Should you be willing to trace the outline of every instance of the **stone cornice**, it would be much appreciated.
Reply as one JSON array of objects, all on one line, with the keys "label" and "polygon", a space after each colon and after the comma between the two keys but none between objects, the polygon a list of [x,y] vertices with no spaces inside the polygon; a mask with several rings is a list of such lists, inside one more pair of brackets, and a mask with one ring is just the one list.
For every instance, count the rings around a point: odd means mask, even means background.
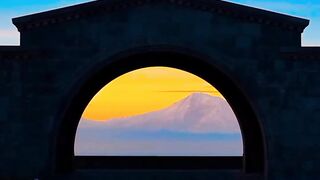
[{"label": "stone cornice", "polygon": [[286,49],[282,49],[281,52],[282,57],[286,59],[295,60],[316,60],[320,61],[320,47],[300,47],[302,48]]},{"label": "stone cornice", "polygon": [[0,61],[1,59],[16,60],[20,60],[30,59],[38,57],[42,57],[44,56],[44,52],[42,51],[36,51],[25,49],[19,46],[0,46]]},{"label": "stone cornice", "polygon": [[111,12],[132,7],[141,6],[150,3],[169,3],[177,6],[181,6],[228,16],[246,21],[273,26],[292,31],[302,32],[309,25],[309,20],[304,19],[268,11],[218,0],[99,0],[91,2],[63,8],[40,13],[17,18],[13,18],[13,22],[21,33],[28,30],[75,20],[88,17]]}]

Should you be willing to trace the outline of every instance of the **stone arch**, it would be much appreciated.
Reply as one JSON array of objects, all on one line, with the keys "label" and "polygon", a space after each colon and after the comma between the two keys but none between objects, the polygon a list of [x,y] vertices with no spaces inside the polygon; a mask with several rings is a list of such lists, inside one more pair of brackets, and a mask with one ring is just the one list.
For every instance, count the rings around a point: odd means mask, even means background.
[{"label": "stone arch", "polygon": [[244,151],[243,158],[243,163],[244,171],[248,173],[265,173],[266,153],[265,141],[262,127],[252,107],[251,103],[239,85],[223,70],[209,63],[211,58],[194,52],[189,50],[185,50],[170,48],[143,48],[121,53],[104,61],[90,70],[81,80],[80,85],[77,85],[73,95],[66,102],[62,109],[61,118],[56,127],[56,136],[54,148],[54,165],[57,172],[65,172],[73,170],[74,150],[74,142],[77,128],[82,112],[95,94],[105,85],[117,77],[127,72],[141,68],[155,66],[163,66],[177,68],[195,74],[208,82],[220,91],[226,99],[233,110],[238,120],[242,134]]}]

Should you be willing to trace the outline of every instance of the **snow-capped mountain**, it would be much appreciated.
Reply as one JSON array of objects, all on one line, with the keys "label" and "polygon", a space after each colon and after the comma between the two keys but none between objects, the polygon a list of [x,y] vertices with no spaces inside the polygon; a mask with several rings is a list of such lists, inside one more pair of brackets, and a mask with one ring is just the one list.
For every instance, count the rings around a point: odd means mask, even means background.
[{"label": "snow-capped mountain", "polygon": [[164,109],[135,116],[114,119],[103,121],[96,121],[81,119],[77,132],[75,142],[75,155],[128,155],[175,156],[220,156],[218,155],[229,156],[242,155],[242,142],[240,130],[237,120],[234,114],[226,101],[221,98],[199,93],[195,93]]},{"label": "snow-capped mountain", "polygon": [[123,129],[138,130],[140,129],[150,131],[157,131],[162,130],[178,132],[203,133],[240,133],[240,129],[236,118],[232,110],[226,101],[222,98],[208,95],[209,94],[195,93],[164,109],[139,115],[123,118],[112,119],[101,122],[86,120],[82,120],[78,128],[93,127],[102,128]]}]

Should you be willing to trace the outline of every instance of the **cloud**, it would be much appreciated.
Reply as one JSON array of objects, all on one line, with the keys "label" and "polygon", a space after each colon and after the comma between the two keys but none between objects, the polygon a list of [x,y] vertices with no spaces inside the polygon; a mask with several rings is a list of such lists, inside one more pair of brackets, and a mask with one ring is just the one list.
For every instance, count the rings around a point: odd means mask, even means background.
[{"label": "cloud", "polygon": [[195,93],[199,92],[208,93],[220,93],[217,91],[212,91],[198,90],[169,90],[165,91],[156,91],[159,92],[163,93],[161,92],[166,93]]},{"label": "cloud", "polygon": [[6,29],[0,29],[0,38],[11,37],[17,37],[15,36],[19,35],[19,33],[15,31]]},{"label": "cloud", "polygon": [[[84,155],[107,156],[141,156],[243,156],[243,146],[242,141],[238,140],[204,140],[200,141],[196,140],[190,140],[186,141],[169,139],[161,140],[158,139],[154,140],[128,140],[107,138],[102,138],[98,139],[90,136],[86,137],[77,137],[75,144],[75,155]],[[198,148],[200,147],[206,147],[204,148]]]},{"label": "cloud", "polygon": [[3,45],[18,45],[19,43],[20,35],[18,31],[7,29],[0,29],[0,46]]}]

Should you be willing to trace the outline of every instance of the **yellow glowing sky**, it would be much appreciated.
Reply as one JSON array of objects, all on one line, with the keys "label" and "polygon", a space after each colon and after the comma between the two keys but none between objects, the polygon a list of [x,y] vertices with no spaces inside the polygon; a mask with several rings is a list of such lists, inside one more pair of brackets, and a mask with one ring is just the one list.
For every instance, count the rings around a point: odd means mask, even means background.
[{"label": "yellow glowing sky", "polygon": [[152,111],[158,110],[167,107],[176,102],[190,95],[195,92],[203,92],[215,96],[223,97],[214,87],[202,79],[188,72],[177,69],[165,67],[148,67],[129,72],[115,79],[109,83],[96,94],[90,102],[83,113],[82,117],[86,119],[97,120],[104,120],[141,114]]}]

